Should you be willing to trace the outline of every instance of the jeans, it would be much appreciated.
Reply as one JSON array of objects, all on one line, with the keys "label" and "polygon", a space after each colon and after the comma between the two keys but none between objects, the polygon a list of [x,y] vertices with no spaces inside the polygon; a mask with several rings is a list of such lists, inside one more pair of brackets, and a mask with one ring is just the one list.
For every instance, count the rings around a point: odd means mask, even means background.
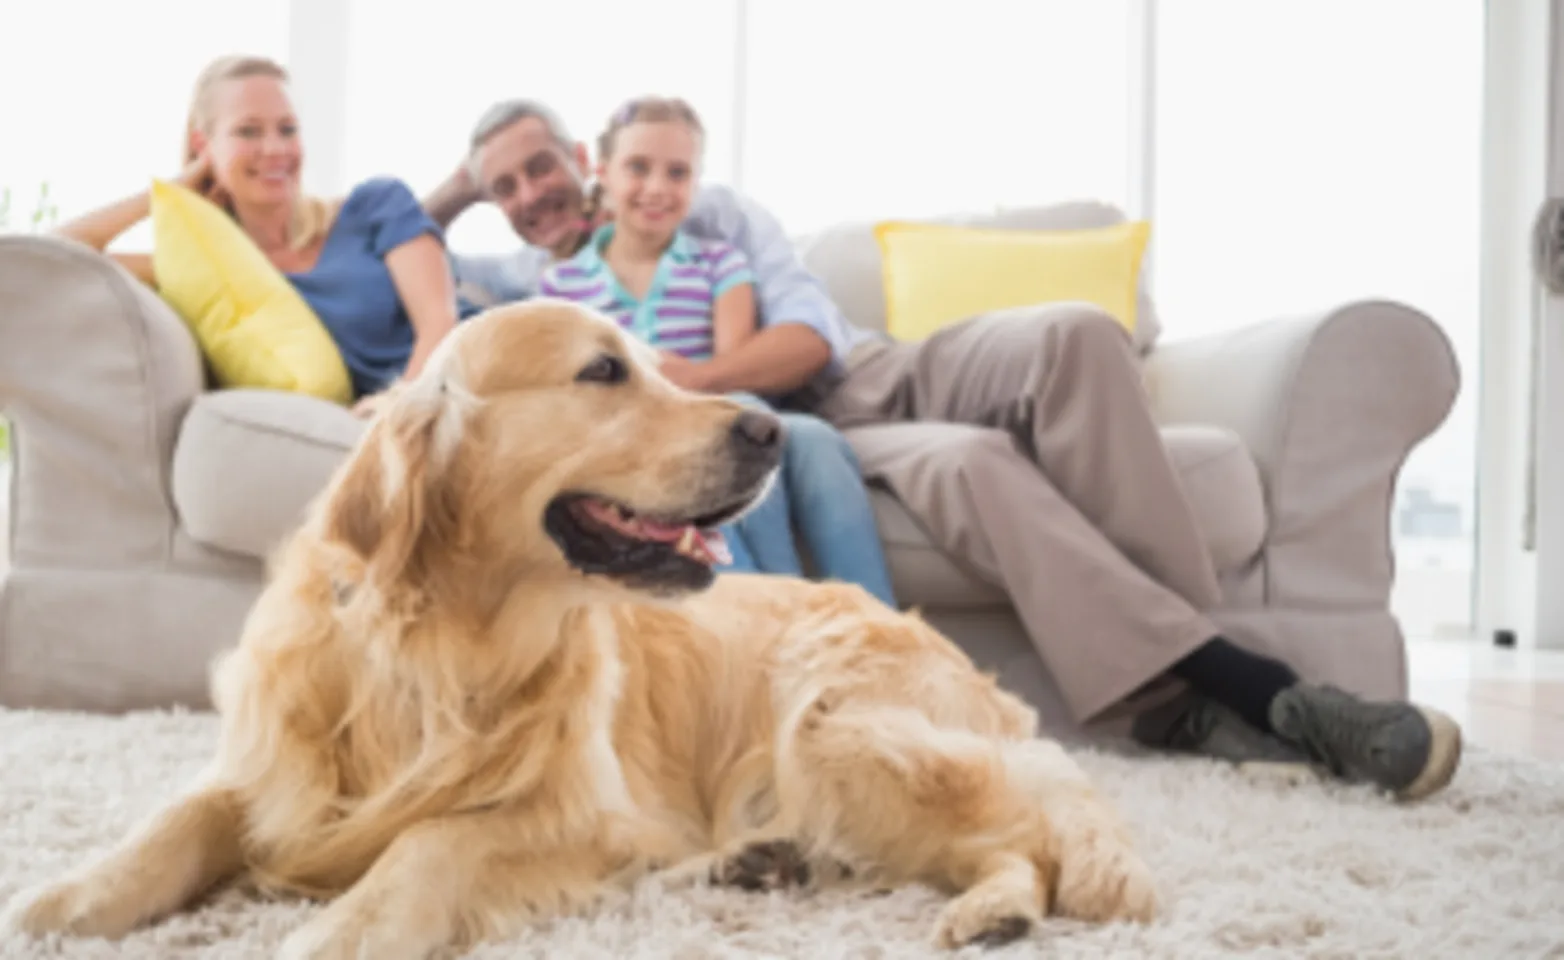
[{"label": "jeans", "polygon": [[[733,556],[733,563],[717,569],[804,576],[802,561],[794,544],[794,522],[820,576],[858,584],[891,607],[897,606],[873,511],[856,457],[843,435],[822,419],[807,414],[779,412],[787,432],[781,469],[772,490],[747,515],[721,529]],[[765,402],[749,394],[735,394],[733,399],[766,410]]]}]

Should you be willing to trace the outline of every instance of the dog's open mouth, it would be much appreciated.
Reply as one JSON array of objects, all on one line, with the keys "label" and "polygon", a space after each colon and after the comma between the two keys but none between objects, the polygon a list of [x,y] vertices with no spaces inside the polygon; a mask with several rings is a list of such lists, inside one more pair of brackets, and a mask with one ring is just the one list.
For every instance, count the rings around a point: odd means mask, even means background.
[{"label": "dog's open mouth", "polygon": [[685,518],[643,515],[622,504],[594,495],[570,494],[556,498],[545,512],[545,527],[572,565],[583,572],[607,575],[646,588],[701,589],[710,583],[712,566],[731,563],[731,556],[718,527],[739,515],[747,504],[747,499],[703,515]]},{"label": "dog's open mouth", "polygon": [[600,534],[613,534],[630,542],[668,547],[680,555],[707,565],[731,564],[731,556],[721,532],[715,528],[723,521],[718,517],[695,519],[687,522],[657,519],[641,516],[623,505],[599,498],[581,497],[571,501],[569,508],[579,522],[592,527]]}]

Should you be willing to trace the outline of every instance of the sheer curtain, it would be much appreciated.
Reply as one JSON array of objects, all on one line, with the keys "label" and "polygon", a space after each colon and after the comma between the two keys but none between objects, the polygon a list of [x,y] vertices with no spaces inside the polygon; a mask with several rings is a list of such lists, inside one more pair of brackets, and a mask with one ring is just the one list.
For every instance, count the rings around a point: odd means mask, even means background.
[{"label": "sheer curtain", "polygon": [[1169,336],[1197,335],[1359,297],[1394,297],[1429,313],[1452,339],[1467,383],[1447,424],[1413,453],[1404,470],[1394,518],[1398,568],[1397,609],[1410,633],[1462,632],[1469,629],[1474,552],[1476,423],[1484,21],[1482,0],[1315,0],[1309,3],[1255,3],[1251,0],[1181,0],[1159,4],[1156,167],[1153,243],[1155,296]]},{"label": "sheer curtain", "polygon": [[[197,73],[213,58],[230,53],[257,54],[285,61],[287,50],[288,0],[254,0],[243,5],[243,15],[217,16],[209,0],[138,0],[132,3],[109,3],[96,0],[54,0],[50,3],[10,3],[3,14],[4,36],[0,43],[0,120],[6,132],[0,147],[0,190],[10,189],[10,228],[25,230],[44,184],[60,218],[68,218],[148,186],[151,177],[171,177],[179,173],[186,113]],[[144,223],[128,232],[115,247],[150,249],[150,226]]]},{"label": "sheer curtain", "polygon": [[1125,204],[1129,172],[1129,3],[1125,0],[966,0],[958,4],[868,0],[758,0],[749,5],[744,185],[795,231],[810,231],[844,219],[914,217],[1088,198]]},{"label": "sheer curtain", "polygon": [[[722,181],[732,178],[736,5],[729,0],[583,0],[569,3],[495,3],[482,0],[441,0],[439,16],[402,14],[376,0],[351,0],[345,173],[350,182],[381,173],[402,177],[421,195],[450,173],[461,160],[471,128],[490,102],[516,96],[539,98],[561,113],[574,139],[592,143],[619,102],[640,95],[682,96],[696,108],[707,131],[704,176]],[[501,251],[513,248],[517,240],[497,212],[482,208],[463,217],[451,231],[451,244],[465,251]]]}]

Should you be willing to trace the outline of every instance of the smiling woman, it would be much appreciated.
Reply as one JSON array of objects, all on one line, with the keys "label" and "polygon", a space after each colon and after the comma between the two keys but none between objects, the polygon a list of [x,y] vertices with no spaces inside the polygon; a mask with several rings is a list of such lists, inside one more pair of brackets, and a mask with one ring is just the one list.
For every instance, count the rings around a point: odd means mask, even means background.
[{"label": "smiling woman", "polygon": [[[375,395],[401,376],[414,376],[458,320],[458,304],[439,229],[404,183],[393,178],[369,178],[357,184],[341,199],[326,200],[308,195],[302,188],[303,136],[286,69],[270,58],[224,55],[205,66],[196,78],[183,137],[185,165],[178,178],[181,193],[216,226],[239,231],[233,242],[253,259],[258,284],[271,283],[303,300],[298,309],[325,328],[319,351],[338,352],[352,383],[330,391],[332,398],[359,400],[358,412],[372,412]],[[169,253],[165,238],[166,219],[155,214],[152,197],[171,190],[159,183],[61,225],[56,234],[103,252],[131,226],[154,215],[157,254],[111,254],[146,284],[167,295],[179,282],[168,271],[176,263],[180,277],[220,278],[229,270],[197,253],[188,258]],[[271,351],[264,338],[229,344],[231,328],[264,311],[249,293],[237,295],[216,325],[201,321],[207,307],[184,308],[180,315],[195,328],[209,359],[218,351],[234,349],[233,365],[216,364],[224,387],[257,387],[274,385],[246,376],[251,359]]]}]

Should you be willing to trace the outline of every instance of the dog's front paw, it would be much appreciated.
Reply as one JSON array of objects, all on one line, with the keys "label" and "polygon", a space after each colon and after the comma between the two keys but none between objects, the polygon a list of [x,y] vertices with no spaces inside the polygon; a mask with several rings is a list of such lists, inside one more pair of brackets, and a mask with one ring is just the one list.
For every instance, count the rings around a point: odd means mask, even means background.
[{"label": "dog's front paw", "polygon": [[0,935],[22,935],[40,937],[53,933],[64,933],[87,937],[119,938],[134,929],[141,919],[125,895],[131,892],[109,889],[89,875],[85,878],[56,882],[22,891],[15,895],[0,914]]},{"label": "dog's front paw", "polygon": [[719,860],[713,868],[713,881],[719,884],[738,887],[750,891],[762,891],[804,886],[809,883],[811,876],[810,865],[796,844],[791,840],[779,839],[750,843],[735,853]]},{"label": "dog's front paw", "polygon": [[332,901],[286,938],[278,949],[276,960],[421,960],[448,945],[450,930],[444,925],[436,894],[427,894],[422,902],[390,904],[369,902],[358,891]]},{"label": "dog's front paw", "polygon": [[276,954],[276,960],[357,960],[361,957],[376,956],[365,942],[364,931],[355,927],[350,929],[330,916],[329,911],[316,917],[296,930],[283,941]]},{"label": "dog's front paw", "polygon": [[1034,897],[1029,898],[1024,892],[1006,889],[989,890],[976,887],[947,904],[935,925],[935,942],[946,949],[956,949],[970,945],[989,947],[1003,946],[1027,936],[1039,919],[1039,908]]}]

